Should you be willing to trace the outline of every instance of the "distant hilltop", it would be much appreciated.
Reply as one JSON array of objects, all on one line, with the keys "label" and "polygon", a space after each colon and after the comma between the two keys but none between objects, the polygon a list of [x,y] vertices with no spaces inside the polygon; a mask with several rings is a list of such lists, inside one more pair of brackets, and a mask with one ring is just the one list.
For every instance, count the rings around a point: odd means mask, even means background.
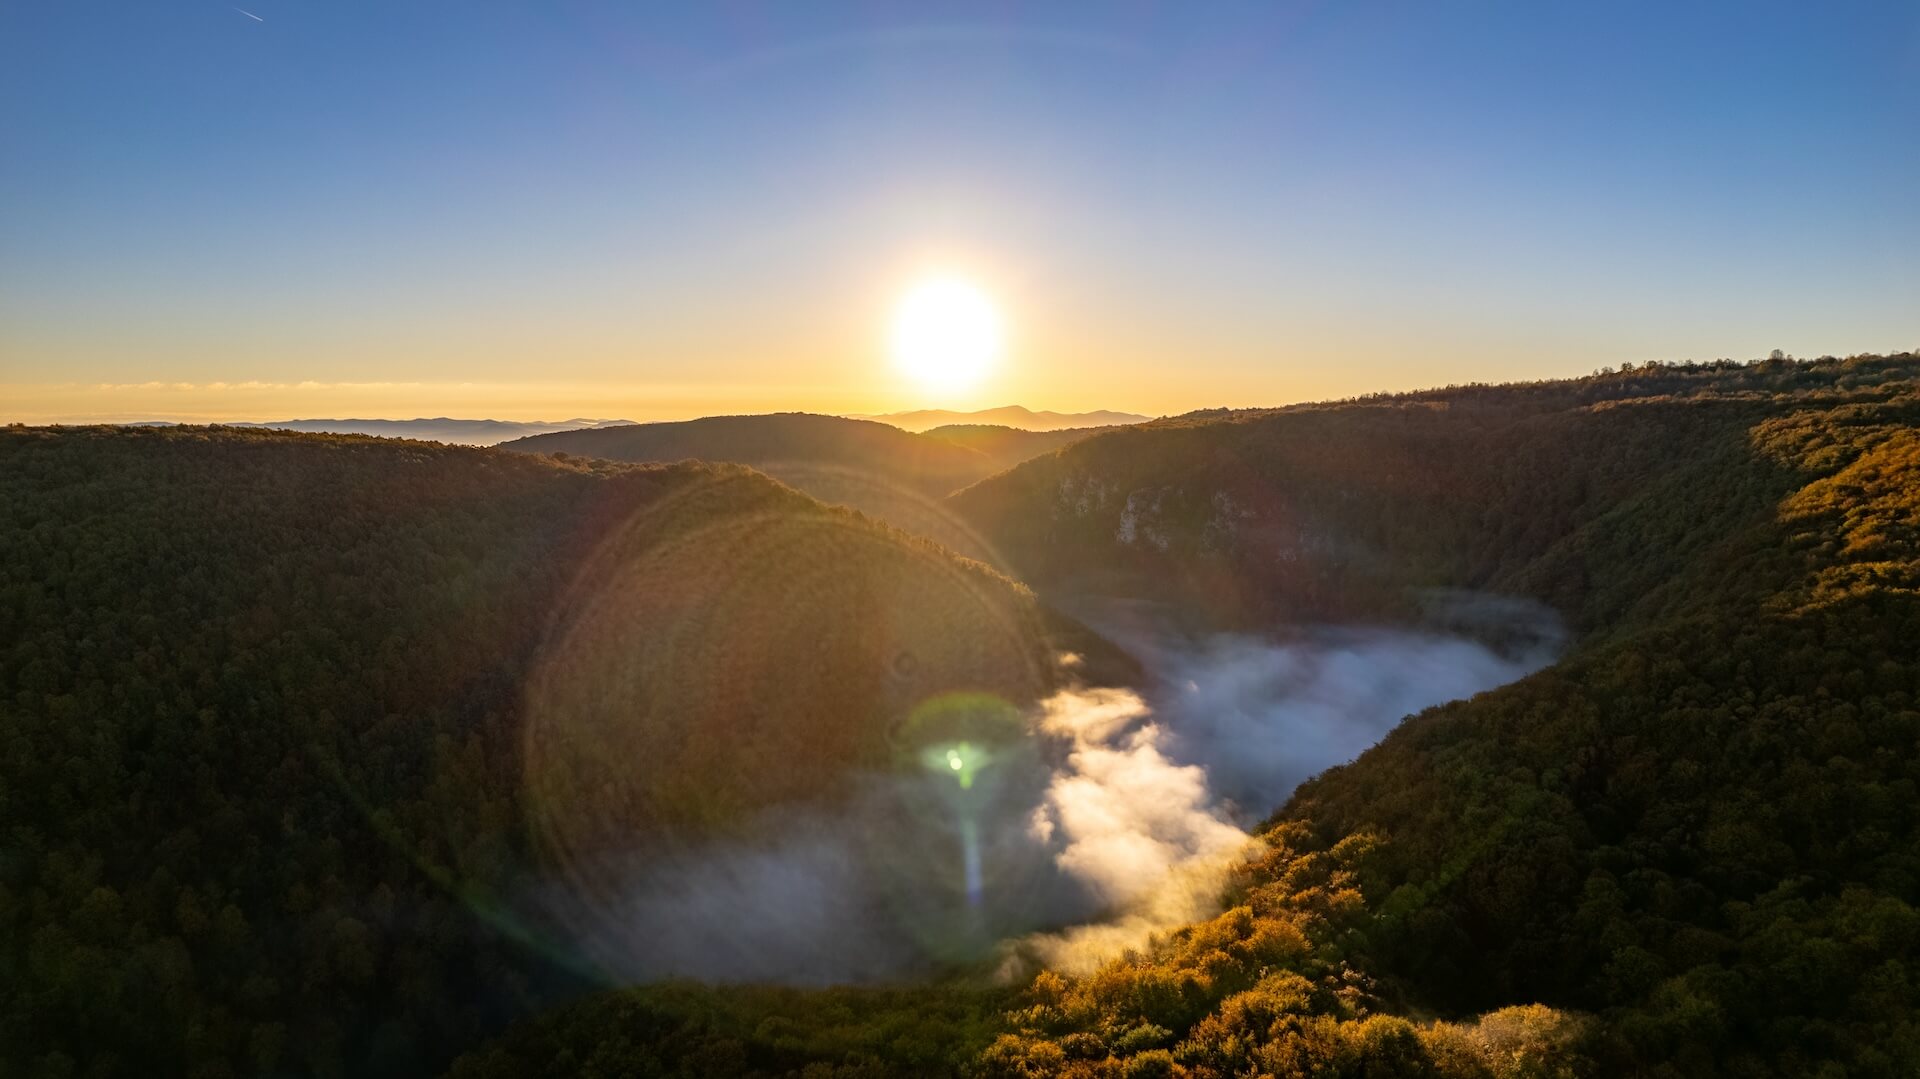
[{"label": "distant hilltop", "polygon": [[577,418],[559,421],[514,421],[437,417],[406,420],[376,419],[299,419],[283,421],[225,423],[227,427],[276,429],[315,433],[356,434],[484,446],[540,434],[633,425],[631,420]]},{"label": "distant hilltop", "polygon": [[1050,411],[1033,411],[1017,404],[973,412],[961,412],[934,409],[848,417],[884,422],[906,430],[918,432],[949,425],[996,425],[1031,431],[1049,431],[1074,428],[1118,426],[1147,422],[1153,417],[1106,410],[1078,413],[1062,413]]}]

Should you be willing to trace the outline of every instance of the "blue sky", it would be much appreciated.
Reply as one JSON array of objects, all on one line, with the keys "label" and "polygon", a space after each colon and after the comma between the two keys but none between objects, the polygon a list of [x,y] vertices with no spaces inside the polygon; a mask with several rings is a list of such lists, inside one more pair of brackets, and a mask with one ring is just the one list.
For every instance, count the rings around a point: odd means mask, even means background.
[{"label": "blue sky", "polygon": [[[331,413],[674,416],[783,408],[862,412],[931,403],[1173,411],[1218,404],[1252,405],[1459,381],[1560,376],[1624,361],[1920,347],[1920,4],[1865,4],[510,4],[449,0],[266,0],[244,5],[7,0],[0,16],[0,419],[156,414],[248,419]],[[936,400],[896,377],[883,352],[890,302],[928,268],[975,279],[1005,309],[1008,355],[986,384]]]}]

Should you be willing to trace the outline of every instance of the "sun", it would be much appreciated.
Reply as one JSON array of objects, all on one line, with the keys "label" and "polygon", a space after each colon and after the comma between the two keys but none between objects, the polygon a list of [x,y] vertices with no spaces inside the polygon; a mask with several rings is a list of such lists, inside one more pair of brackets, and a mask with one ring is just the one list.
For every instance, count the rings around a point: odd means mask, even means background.
[{"label": "sun", "polygon": [[970,282],[957,277],[937,277],[920,281],[904,294],[894,311],[891,342],[892,358],[899,369],[927,389],[948,391],[967,388],[979,382],[998,361],[1004,343],[1001,317],[989,295]]}]

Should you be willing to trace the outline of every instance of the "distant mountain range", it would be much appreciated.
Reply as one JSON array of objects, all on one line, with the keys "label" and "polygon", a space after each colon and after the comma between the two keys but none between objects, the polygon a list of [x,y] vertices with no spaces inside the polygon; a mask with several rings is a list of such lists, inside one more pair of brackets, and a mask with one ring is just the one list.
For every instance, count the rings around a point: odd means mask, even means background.
[{"label": "distant mountain range", "polygon": [[489,446],[519,438],[548,433],[632,425],[630,420],[577,418],[560,421],[514,421],[437,417],[406,420],[374,419],[301,419],[252,423],[227,423],[228,427],[277,429],[315,433],[356,434],[470,445]]},{"label": "distant mountain range", "polygon": [[972,412],[933,409],[848,417],[884,422],[910,431],[919,432],[950,425],[995,425],[1030,431],[1051,431],[1065,429],[1116,426],[1146,422],[1153,417],[1105,410],[1082,413],[1062,413],[1050,411],[1034,411],[1018,405],[1012,405]]}]

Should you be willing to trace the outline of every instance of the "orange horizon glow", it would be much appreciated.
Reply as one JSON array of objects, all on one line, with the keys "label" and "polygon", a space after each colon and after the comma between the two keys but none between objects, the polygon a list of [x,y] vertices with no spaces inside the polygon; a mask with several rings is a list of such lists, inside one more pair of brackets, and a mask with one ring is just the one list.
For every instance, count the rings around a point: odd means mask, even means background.
[{"label": "orange horizon glow", "polygon": [[[1753,335],[1724,349],[1702,339],[1671,351],[1625,355],[1601,343],[1572,348],[1527,319],[1515,319],[1497,339],[1434,319],[1328,312],[1287,322],[1138,296],[1103,296],[1045,284],[1010,259],[942,256],[885,259],[884,272],[864,272],[789,293],[743,291],[732,305],[710,297],[660,321],[614,322],[601,313],[530,307],[493,318],[418,311],[411,320],[305,332],[295,323],[74,324],[42,335],[14,326],[0,342],[0,423],[265,422],[306,419],[684,420],[703,416],[790,412],[867,416],[931,408],[970,412],[1010,405],[1068,413],[1111,410],[1158,417],[1217,407],[1268,407],[1462,383],[1569,377],[1626,361],[1753,358],[1780,344],[1807,355],[1890,351],[1887,341],[1779,341]],[[922,378],[896,354],[895,325],[903,298],[929,279],[929,265],[978,289],[998,320],[993,355],[971,379]]]},{"label": "orange horizon glow", "polygon": [[[1258,408],[1426,389],[1451,384],[1575,377],[1609,364],[1593,361],[1462,364],[1460,376],[1438,379],[1411,365],[1301,362],[1241,367],[1232,378],[1216,376],[1201,385],[1182,364],[1166,364],[1128,379],[1125,365],[1089,363],[1038,365],[1024,356],[1009,356],[971,387],[947,389],[914,380],[889,359],[877,356],[862,364],[838,366],[854,376],[835,381],[753,380],[697,382],[464,381],[271,381],[250,379],[103,383],[7,381],[0,370],[0,424],[105,424],[162,421],[189,423],[269,422],[302,419],[409,420],[438,417],[526,422],[586,419],[661,422],[712,416],[799,412],[845,416],[867,416],[924,410],[975,412],[1007,406],[1066,413],[1108,410],[1157,417],[1221,407]],[[1678,361],[1718,357],[1700,354],[1640,358]],[[1864,348],[1824,354],[1883,353],[1899,349]]]}]

